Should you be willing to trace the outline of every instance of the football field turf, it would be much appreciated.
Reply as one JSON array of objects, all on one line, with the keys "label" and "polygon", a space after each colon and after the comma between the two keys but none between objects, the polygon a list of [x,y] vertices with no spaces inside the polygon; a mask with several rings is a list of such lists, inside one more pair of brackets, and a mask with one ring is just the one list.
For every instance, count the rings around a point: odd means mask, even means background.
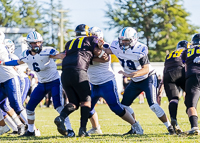
[{"label": "football field turf", "polygon": [[[179,142],[186,142],[190,143],[195,142],[200,142],[200,136],[188,136],[168,135],[168,132],[166,128],[156,116],[150,109],[147,104],[146,99],[144,104],[140,104],[137,98],[134,103],[131,105],[136,115],[137,120],[139,121],[141,125],[144,130],[144,135],[132,135],[122,136],[122,134],[127,132],[130,130],[131,126],[113,113],[106,104],[98,104],[95,108],[98,114],[101,127],[103,134],[101,135],[91,135],[91,137],[79,138],[81,137],[67,138],[59,134],[54,123],[54,118],[59,114],[52,108],[42,108],[38,107],[36,110],[36,127],[40,129],[41,135],[40,137],[24,137],[14,136],[7,134],[0,136],[0,143],[7,142],[13,142],[11,143],[18,142],[20,143],[25,142],[50,142],[56,143],[61,142],[89,142],[94,143],[98,142],[99,143],[110,142],[114,143],[123,142],[153,142],[151,143],[171,142],[175,143]],[[190,129],[189,121],[185,111],[184,100],[181,98],[178,111],[178,122],[182,130],[185,131]],[[79,124],[80,117],[80,109],[70,115],[70,120],[73,128],[77,136],[80,123]],[[169,118],[168,107],[168,102],[166,97],[162,98],[162,102],[161,106]],[[87,129],[90,130],[91,126],[90,122],[88,122]],[[197,111],[200,112],[200,107],[198,107]]]}]

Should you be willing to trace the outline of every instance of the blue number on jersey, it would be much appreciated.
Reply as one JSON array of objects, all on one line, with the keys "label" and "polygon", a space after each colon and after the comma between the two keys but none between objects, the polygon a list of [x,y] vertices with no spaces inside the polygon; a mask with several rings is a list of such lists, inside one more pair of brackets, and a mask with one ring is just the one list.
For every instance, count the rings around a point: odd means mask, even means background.
[{"label": "blue number on jersey", "polygon": [[33,66],[34,71],[39,72],[40,72],[40,68],[39,67],[38,68],[39,64],[35,62],[32,64]]},{"label": "blue number on jersey", "polygon": [[[134,62],[130,60],[127,60],[126,63],[127,67],[131,70],[136,70],[136,68]],[[125,63],[124,59],[117,58],[120,60],[122,67],[126,66],[124,65]]]}]

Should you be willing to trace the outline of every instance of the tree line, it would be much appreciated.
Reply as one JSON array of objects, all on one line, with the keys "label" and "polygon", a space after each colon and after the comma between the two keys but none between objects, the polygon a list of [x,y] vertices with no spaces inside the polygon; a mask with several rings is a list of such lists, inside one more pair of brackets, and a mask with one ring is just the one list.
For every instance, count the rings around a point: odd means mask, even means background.
[{"label": "tree line", "polygon": [[[106,3],[107,9],[105,12],[105,17],[107,17],[111,20],[105,21],[108,25],[108,29],[117,28],[116,35],[124,27],[129,26],[135,28],[138,32],[139,37],[139,41],[145,44],[149,47],[149,57],[151,61],[157,62],[164,61],[167,52],[169,52],[175,49],[177,43],[181,40],[185,40],[190,41],[193,34],[198,32],[200,27],[192,25],[188,19],[190,13],[186,12],[183,6],[183,0],[115,0],[114,4],[110,3]],[[34,28],[43,35],[44,40],[44,44],[50,46],[57,48],[59,47],[59,21],[55,19],[60,17],[59,13],[55,11],[58,9],[62,9],[62,1],[50,0],[46,2],[40,2],[36,0],[0,0],[0,27]],[[64,21],[64,29],[65,37],[64,43],[69,40],[72,35],[73,29],[68,28],[71,23],[68,21]],[[64,18],[68,18],[68,13],[64,13]]]}]

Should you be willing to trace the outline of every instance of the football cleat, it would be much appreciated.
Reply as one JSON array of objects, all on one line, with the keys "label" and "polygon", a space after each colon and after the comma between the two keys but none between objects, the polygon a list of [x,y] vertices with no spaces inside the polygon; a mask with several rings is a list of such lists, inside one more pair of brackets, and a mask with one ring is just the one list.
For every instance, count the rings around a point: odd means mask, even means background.
[{"label": "football cleat", "polygon": [[135,132],[131,127],[131,130],[130,130],[126,133],[122,135],[127,135],[136,134],[136,130]]},{"label": "football cleat", "polygon": [[102,134],[102,130],[100,128],[100,124],[98,127],[94,128],[93,127],[88,131],[86,132],[89,134]]},{"label": "football cleat", "polygon": [[18,133],[18,131],[12,131],[14,132],[8,134],[12,135],[17,135]]},{"label": "football cleat", "polygon": [[67,137],[75,137],[75,134],[73,130],[68,130],[70,129],[67,130],[68,134]]},{"label": "football cleat", "polygon": [[134,130],[136,134],[140,134],[141,136],[143,134],[143,130],[140,124],[138,123],[140,122],[137,122],[132,125],[132,129]]},{"label": "football cleat", "polygon": [[68,134],[68,133],[65,127],[64,123],[65,119],[63,117],[59,116],[55,118],[54,122],[57,126],[57,129],[59,133],[65,136],[69,135]]},{"label": "football cleat", "polygon": [[180,134],[182,131],[177,122],[177,120],[172,118],[171,121],[171,125],[172,125],[174,130],[176,134]]},{"label": "football cleat", "polygon": [[184,132],[186,135],[199,135],[200,133],[200,131],[198,127],[193,127],[191,130]]},{"label": "football cleat", "polygon": [[86,131],[86,127],[80,127],[78,135],[80,136],[78,137],[90,137],[90,136]]},{"label": "football cleat", "polygon": [[168,129],[169,135],[174,135],[175,133],[174,129],[172,125],[171,125],[166,129]]},{"label": "football cleat", "polygon": [[35,132],[31,132],[27,130],[22,136],[35,136]]},{"label": "football cleat", "polygon": [[4,126],[0,126],[0,135],[4,135],[2,134],[9,132],[10,130],[8,126],[6,125]]},{"label": "football cleat", "polygon": [[25,126],[26,125],[22,124],[17,127],[18,129],[18,135],[23,135],[25,132]]}]

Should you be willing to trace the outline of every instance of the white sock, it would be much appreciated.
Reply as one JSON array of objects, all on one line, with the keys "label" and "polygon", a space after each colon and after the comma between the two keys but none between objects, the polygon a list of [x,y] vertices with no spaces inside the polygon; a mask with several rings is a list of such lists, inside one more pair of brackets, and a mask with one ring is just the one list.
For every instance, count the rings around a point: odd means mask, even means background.
[{"label": "white sock", "polygon": [[16,113],[14,113],[11,118],[12,118],[14,122],[15,122],[17,126],[21,125],[22,123],[18,117]]},{"label": "white sock", "polygon": [[28,131],[33,132],[34,132],[34,124],[28,124]]},{"label": "white sock", "polygon": [[169,121],[168,119],[168,121],[163,124],[168,128],[170,125],[171,127],[171,123]]},{"label": "white sock", "polygon": [[27,115],[26,110],[22,110],[19,116],[24,120],[25,124],[28,124],[27,117]]},{"label": "white sock", "polygon": [[12,129],[14,131],[18,131],[17,126],[10,116],[7,116],[4,120]]},{"label": "white sock", "polygon": [[69,118],[70,117],[66,117],[65,120],[64,125],[65,123],[66,128],[70,130],[73,130],[71,126],[71,124]]}]

